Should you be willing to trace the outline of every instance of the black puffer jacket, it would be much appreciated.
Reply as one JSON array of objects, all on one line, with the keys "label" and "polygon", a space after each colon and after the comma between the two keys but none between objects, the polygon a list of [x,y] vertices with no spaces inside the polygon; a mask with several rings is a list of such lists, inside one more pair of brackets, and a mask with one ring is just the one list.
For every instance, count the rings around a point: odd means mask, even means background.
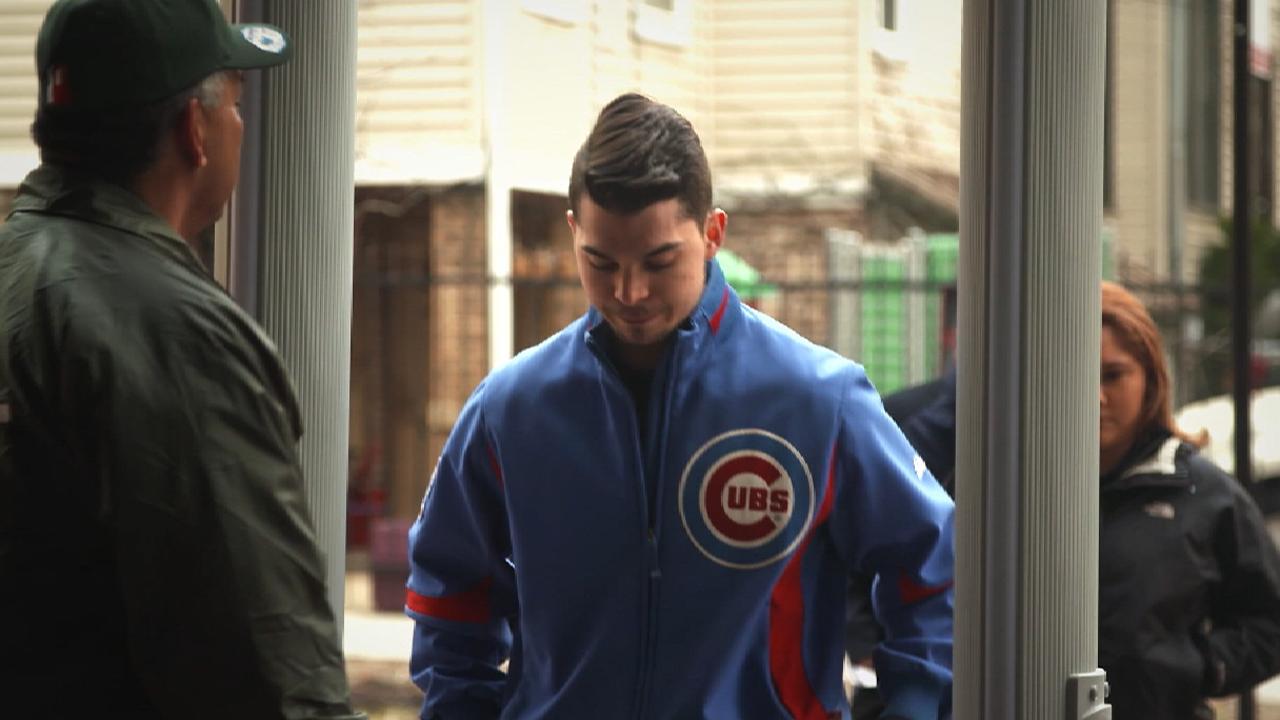
[{"label": "black puffer jacket", "polygon": [[1174,720],[1214,717],[1202,699],[1241,691],[1280,672],[1280,559],[1256,506],[1234,479],[1195,452],[1195,448],[1163,433],[1147,438],[1122,466],[1101,482],[1101,511],[1099,632],[1101,667],[1106,670],[1115,718]]}]

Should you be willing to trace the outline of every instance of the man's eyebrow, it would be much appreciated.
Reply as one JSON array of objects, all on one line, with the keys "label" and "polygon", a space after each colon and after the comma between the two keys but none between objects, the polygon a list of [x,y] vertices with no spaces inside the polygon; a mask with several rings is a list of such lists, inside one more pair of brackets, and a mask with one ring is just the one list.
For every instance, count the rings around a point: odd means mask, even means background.
[{"label": "man's eyebrow", "polygon": [[660,246],[646,253],[646,257],[652,257],[677,248],[679,247],[679,243],[673,241]]},{"label": "man's eyebrow", "polygon": [[[646,253],[645,258],[651,258],[678,248],[681,243],[673,241],[662,245]],[[580,247],[585,253],[601,259],[612,261],[611,257],[605,253],[589,245],[584,244]]]}]

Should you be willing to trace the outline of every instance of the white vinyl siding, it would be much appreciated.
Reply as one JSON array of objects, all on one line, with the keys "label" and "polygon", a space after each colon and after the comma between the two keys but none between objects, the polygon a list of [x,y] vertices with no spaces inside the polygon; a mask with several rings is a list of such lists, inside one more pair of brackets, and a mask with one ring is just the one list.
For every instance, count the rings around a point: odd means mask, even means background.
[{"label": "white vinyl siding", "polygon": [[361,0],[358,7],[358,32],[356,110],[356,181],[360,184],[423,182],[451,182],[477,179],[483,174],[479,75],[481,58],[479,0]]},{"label": "white vinyl siding", "polygon": [[4,0],[0,5],[0,187],[14,187],[37,162],[36,149],[30,138],[30,128],[36,107],[37,87],[34,54],[37,31],[52,0]]},{"label": "white vinyl siding", "polygon": [[801,189],[838,185],[862,178],[865,172],[859,138],[859,114],[864,108],[858,85],[859,64],[858,3],[847,0],[716,0],[710,27],[710,48],[714,94],[709,145],[719,187],[724,190]]}]

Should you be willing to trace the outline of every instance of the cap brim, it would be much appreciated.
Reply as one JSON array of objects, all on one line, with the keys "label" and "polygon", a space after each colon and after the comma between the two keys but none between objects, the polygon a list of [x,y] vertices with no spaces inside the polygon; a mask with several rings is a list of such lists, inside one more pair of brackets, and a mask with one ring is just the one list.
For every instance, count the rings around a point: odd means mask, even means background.
[{"label": "cap brim", "polygon": [[250,69],[271,67],[286,63],[292,56],[292,45],[283,31],[276,27],[264,24],[237,24],[231,26],[231,35],[230,50],[224,69]]}]

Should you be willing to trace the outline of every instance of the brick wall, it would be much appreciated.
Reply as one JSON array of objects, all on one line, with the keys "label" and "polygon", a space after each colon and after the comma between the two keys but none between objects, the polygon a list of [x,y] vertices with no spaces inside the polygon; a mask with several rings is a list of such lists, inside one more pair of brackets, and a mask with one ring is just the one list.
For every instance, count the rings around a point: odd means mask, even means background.
[{"label": "brick wall", "polygon": [[819,209],[807,208],[798,203],[790,208],[781,201],[754,207],[725,207],[730,217],[725,246],[760,271],[767,282],[789,284],[784,290],[759,302],[759,308],[816,343],[826,344],[830,341],[829,294],[825,284],[828,280],[828,254],[824,232],[829,228],[860,229],[863,218],[858,209]]},{"label": "brick wall", "polygon": [[[434,464],[463,405],[488,370],[488,300],[484,192],[481,186],[469,186],[445,191],[433,197],[432,220],[429,236],[431,270],[437,281],[431,288],[429,312],[431,386],[427,406],[428,454]],[[425,490],[427,478],[423,478],[421,487]]]},{"label": "brick wall", "polygon": [[581,315],[588,307],[578,279],[572,247],[572,234],[565,219],[567,200],[564,196],[517,191],[513,194],[512,207],[515,351],[519,351],[535,345],[558,331]]},{"label": "brick wall", "polygon": [[478,186],[443,190],[417,187],[357,188],[356,209],[352,344],[351,417],[351,451],[356,483],[367,483],[385,489],[388,515],[408,518],[415,515],[436,460],[463,403],[487,370],[487,298],[483,192]]}]

